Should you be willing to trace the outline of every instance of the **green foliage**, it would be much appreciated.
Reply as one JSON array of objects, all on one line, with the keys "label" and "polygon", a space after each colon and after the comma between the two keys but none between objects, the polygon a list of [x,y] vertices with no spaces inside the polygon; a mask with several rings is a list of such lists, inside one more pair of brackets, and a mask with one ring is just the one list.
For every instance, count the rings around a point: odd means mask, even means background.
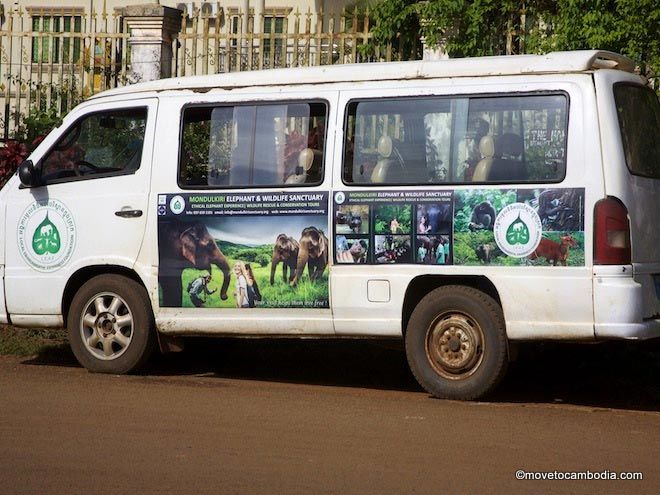
[{"label": "green foliage", "polygon": [[29,145],[35,142],[38,138],[42,138],[49,134],[51,130],[59,126],[62,121],[62,117],[54,106],[46,109],[34,108],[28,114],[24,116],[15,134],[15,139]]},{"label": "green foliage", "polygon": [[390,226],[393,219],[396,219],[399,224],[399,229],[394,233],[399,234],[410,234],[412,231],[412,205],[383,205],[377,207],[374,228],[375,234],[386,234],[391,233]]},{"label": "green foliage", "polygon": [[214,170],[216,180],[222,177],[226,177],[229,171],[232,148],[231,137],[232,121],[213,121],[209,118],[204,120],[185,122],[183,134],[181,163],[182,161],[181,171],[183,178],[186,182],[193,184],[207,184],[209,171]]},{"label": "green foliage", "polygon": [[[629,57],[639,64],[642,73],[652,77],[660,68],[660,3],[656,0],[558,0],[539,13],[544,25],[529,32],[529,49],[533,52],[544,52],[554,50],[603,49],[617,52]],[[656,89],[660,88],[656,80]]]},{"label": "green foliage", "polygon": [[[440,46],[452,57],[480,56],[527,53],[542,53],[561,50],[604,49],[624,54],[637,62],[643,74],[653,77],[660,69],[660,3],[656,0],[451,0],[381,0],[372,2],[371,18],[373,23],[371,49],[390,42],[396,48],[400,36],[424,37],[430,47]],[[656,89],[660,89],[660,81],[655,80]]]},{"label": "green foliage", "polygon": [[454,192],[456,196],[454,230],[457,232],[465,232],[469,231],[469,225],[474,207],[485,201],[489,202],[495,209],[497,213],[506,206],[515,202],[517,197],[515,190],[477,189],[467,189]]},{"label": "green foliage", "polygon": [[14,132],[12,138],[28,145],[38,142],[52,130],[61,124],[63,116],[83,100],[79,90],[74,81],[65,80],[60,83],[51,83],[32,81],[15,77],[11,79],[15,85],[29,89],[30,99],[29,113],[17,116],[17,122],[20,118],[20,123]]},{"label": "green foliage", "polygon": [[362,57],[369,57],[375,55],[377,50],[383,55],[389,43],[394,59],[413,59],[421,57],[420,27],[419,17],[417,13],[417,2],[410,0],[373,0],[357,2],[359,7],[365,6],[369,8],[369,14],[371,21],[370,31],[373,37],[369,43],[358,45]]},{"label": "green foliage", "polygon": [[210,134],[210,120],[187,123],[184,127],[182,145],[181,168],[182,177],[185,181],[193,183],[201,182],[206,184],[207,180],[209,149],[210,142],[209,138]]},{"label": "green foliage", "polygon": [[256,263],[263,267],[267,266],[271,261],[272,257],[268,254],[263,253],[259,254],[258,254],[255,260]]}]

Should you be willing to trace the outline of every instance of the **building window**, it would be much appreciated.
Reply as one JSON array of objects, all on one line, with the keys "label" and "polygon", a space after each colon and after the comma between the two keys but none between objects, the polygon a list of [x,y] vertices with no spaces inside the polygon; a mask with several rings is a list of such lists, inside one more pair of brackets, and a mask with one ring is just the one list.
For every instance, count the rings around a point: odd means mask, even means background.
[{"label": "building window", "polygon": [[80,60],[81,52],[81,37],[64,36],[64,33],[82,33],[82,17],[78,15],[32,15],[32,31],[40,34],[32,37],[32,53],[31,57],[32,63],[75,63]]},{"label": "building window", "polygon": [[274,59],[276,63],[281,55],[284,41],[281,37],[275,37],[274,41],[269,38],[270,34],[279,35],[284,33],[285,16],[274,16],[264,16],[264,20],[263,31],[264,35],[263,44],[263,55],[265,65],[269,62],[274,44]]}]

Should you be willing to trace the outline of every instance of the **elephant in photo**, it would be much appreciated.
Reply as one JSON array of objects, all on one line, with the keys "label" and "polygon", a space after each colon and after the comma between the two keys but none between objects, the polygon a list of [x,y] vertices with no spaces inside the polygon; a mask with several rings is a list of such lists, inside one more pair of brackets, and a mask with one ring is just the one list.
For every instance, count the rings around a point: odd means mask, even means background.
[{"label": "elephant in photo", "polygon": [[290,285],[295,287],[302,276],[305,266],[307,264],[310,281],[314,281],[321,277],[328,263],[328,240],[323,232],[315,227],[311,226],[306,228],[302,231],[299,243],[299,250],[296,273]]},{"label": "elephant in photo", "polygon": [[225,257],[203,223],[174,221],[161,224],[159,230],[159,282],[162,289],[163,307],[180,307],[182,303],[182,286],[181,275],[183,270],[187,268],[194,268],[211,272],[211,264],[215,264],[224,274],[223,284],[220,290],[220,295],[223,300],[227,300],[227,290],[230,280],[230,267]]},{"label": "elephant in photo", "polygon": [[[296,270],[299,251],[299,243],[295,239],[284,234],[279,234],[275,242],[272,258],[270,280],[270,284],[273,285],[277,266],[282,261],[282,267],[283,279],[285,283],[291,282],[294,278]],[[290,272],[287,280],[287,270]]]}]

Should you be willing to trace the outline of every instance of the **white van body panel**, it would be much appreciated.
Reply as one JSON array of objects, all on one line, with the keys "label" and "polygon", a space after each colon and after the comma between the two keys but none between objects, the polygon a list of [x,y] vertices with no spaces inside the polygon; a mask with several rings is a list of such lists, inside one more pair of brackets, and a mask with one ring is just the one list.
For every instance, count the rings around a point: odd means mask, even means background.
[{"label": "white van body panel", "polygon": [[[6,252],[5,285],[7,296],[7,308],[10,314],[23,315],[58,315],[61,324],[62,301],[64,289],[71,276],[79,270],[89,266],[114,265],[132,269],[142,243],[147,217],[147,206],[151,175],[150,168],[157,107],[157,98],[117,102],[98,101],[80,106],[69,115],[59,129],[51,133],[30,158],[36,164],[72,123],[89,112],[139,106],[149,108],[141,165],[134,174],[83,180],[76,180],[34,188],[20,188],[17,176],[8,185],[8,208],[5,223],[6,236],[13,241],[8,242]],[[16,236],[22,216],[30,205],[47,203],[53,199],[64,205],[72,215],[75,231],[75,242],[70,259],[59,269],[47,272],[39,271],[28,264],[20,252]],[[139,218],[121,218],[115,215],[116,211],[127,208],[141,210],[145,213]]]}]

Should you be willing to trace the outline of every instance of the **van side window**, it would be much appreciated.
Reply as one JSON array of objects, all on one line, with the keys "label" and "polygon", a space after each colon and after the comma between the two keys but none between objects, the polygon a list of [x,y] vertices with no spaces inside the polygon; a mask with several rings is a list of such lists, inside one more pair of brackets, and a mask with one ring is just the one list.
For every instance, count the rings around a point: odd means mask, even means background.
[{"label": "van side window", "polygon": [[203,187],[314,185],[322,182],[327,109],[324,103],[295,102],[291,103],[229,106],[193,106],[184,108],[179,165],[179,185],[184,188]]},{"label": "van side window", "polygon": [[565,174],[568,103],[565,94],[551,95],[520,95],[489,97],[435,97],[393,98],[350,102],[348,106],[344,153],[343,179],[346,184],[403,184],[500,183],[555,182],[562,180]]},{"label": "van side window", "polygon": [[147,108],[132,108],[97,112],[83,117],[72,125],[68,131],[61,137],[40,162],[42,179],[45,184],[81,178],[92,178],[133,173],[140,167],[147,119]]}]

